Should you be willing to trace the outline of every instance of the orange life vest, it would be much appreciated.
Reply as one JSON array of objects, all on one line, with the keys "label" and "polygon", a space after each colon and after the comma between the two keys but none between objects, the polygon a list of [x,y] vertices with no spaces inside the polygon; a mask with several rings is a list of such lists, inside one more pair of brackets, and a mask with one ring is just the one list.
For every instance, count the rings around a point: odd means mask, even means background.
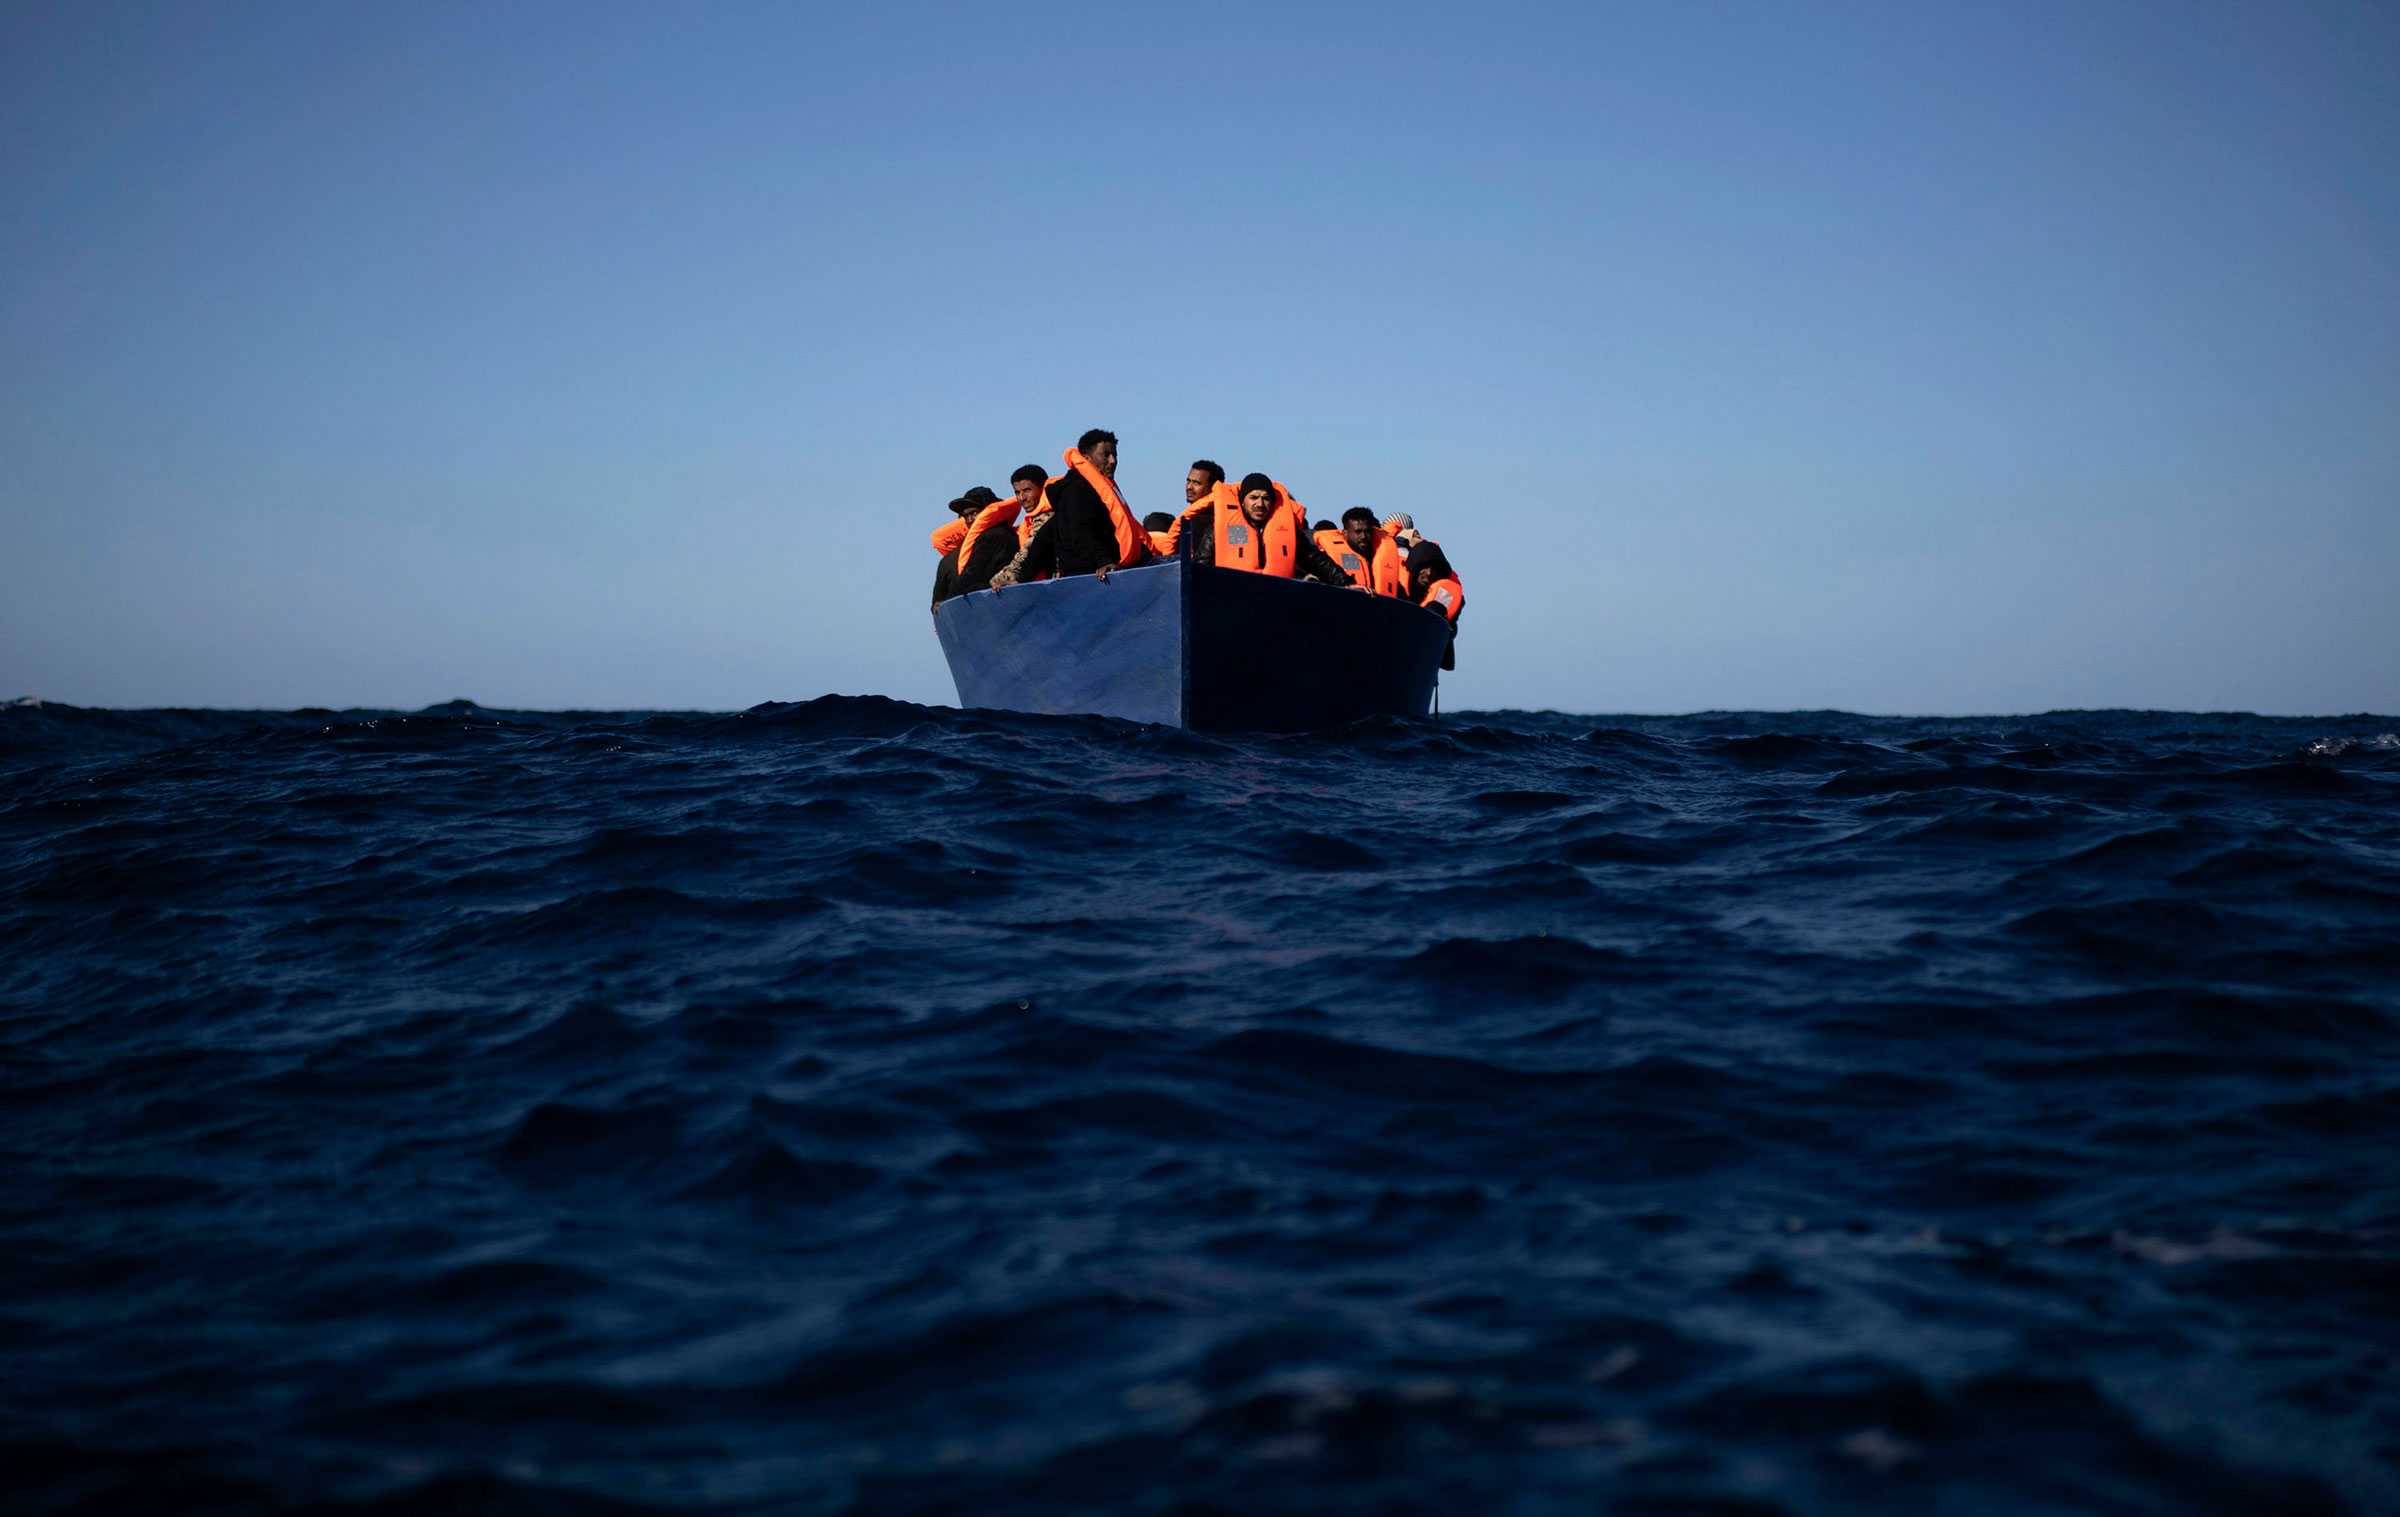
[{"label": "orange life vest", "polygon": [[1145,561],[1151,555],[1148,535],[1110,478],[1093,466],[1077,448],[1069,447],[1063,454],[1065,463],[1091,485],[1107,512],[1118,549],[1118,568],[1129,567]]},{"label": "orange life vest", "polygon": [[1037,518],[1046,520],[1052,509],[1048,496],[1048,489],[1066,476],[1052,476],[1045,481],[1042,492],[1037,498],[1035,509],[1025,513],[1016,521],[1016,529],[1021,548],[1030,543],[1038,528]]},{"label": "orange life vest", "polygon": [[1419,604],[1441,612],[1454,625],[1463,610],[1464,598],[1463,587],[1455,578],[1435,581]]},{"label": "orange life vest", "polygon": [[1271,510],[1264,527],[1254,527],[1243,512],[1237,507],[1218,511],[1215,526],[1215,561],[1218,567],[1264,573],[1289,579],[1296,574],[1295,562],[1302,521],[1295,513],[1283,510]]},{"label": "orange life vest", "polygon": [[1372,562],[1350,546],[1346,534],[1339,530],[1330,529],[1313,533],[1317,546],[1349,576],[1353,584],[1361,588],[1372,589]]},{"label": "orange life vest", "polygon": [[1021,509],[1020,504],[1012,495],[984,507],[975,517],[956,546],[954,562],[957,569],[962,572],[966,569],[972,552],[986,533],[1016,523]]},{"label": "orange life vest", "polygon": [[1233,485],[1219,480],[1197,501],[1187,505],[1167,534],[1170,553],[1178,545],[1186,525],[1220,505],[1238,508],[1238,496]]},{"label": "orange life vest", "polygon": [[1170,531],[1148,530],[1147,534],[1150,540],[1154,553],[1159,556],[1165,556],[1173,552],[1174,534]]},{"label": "orange life vest", "polygon": [[[986,532],[1013,524],[1020,546],[1030,541],[1034,531],[1032,517],[1048,509],[1045,492],[1038,512],[1022,514],[1021,503],[1013,496],[1001,498],[981,510],[953,545],[956,567],[963,573],[974,548]],[[1058,483],[1058,477],[1053,477],[1045,485]]]},{"label": "orange life vest", "polygon": [[1305,507],[1292,495],[1280,480],[1271,481],[1275,498],[1275,511],[1279,514],[1289,514],[1294,520],[1295,529],[1304,534],[1308,532],[1308,519]]},{"label": "orange life vest", "polygon": [[955,553],[964,539],[969,529],[967,521],[962,517],[955,517],[932,531],[931,543],[938,555],[947,556]]},{"label": "orange life vest", "polygon": [[1408,596],[1408,575],[1405,563],[1389,534],[1378,527],[1368,553],[1363,556],[1349,546],[1346,533],[1335,530],[1314,533],[1315,541],[1351,578],[1353,583],[1378,594],[1404,598]]},{"label": "orange life vest", "polygon": [[[1199,501],[1188,504],[1169,533],[1170,550],[1179,541],[1185,525],[1220,505],[1239,511],[1240,493],[1238,486],[1231,482],[1219,481]],[[1296,525],[1305,527],[1306,519],[1305,509],[1280,481],[1272,481],[1278,512],[1288,512],[1296,518]]]}]

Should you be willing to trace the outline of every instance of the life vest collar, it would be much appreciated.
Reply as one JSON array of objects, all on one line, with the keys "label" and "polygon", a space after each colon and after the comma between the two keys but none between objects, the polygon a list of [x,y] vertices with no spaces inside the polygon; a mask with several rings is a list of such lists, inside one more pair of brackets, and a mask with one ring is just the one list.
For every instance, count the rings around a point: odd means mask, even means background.
[{"label": "life vest collar", "polygon": [[1300,527],[1306,528],[1306,515],[1305,508],[1280,480],[1271,480],[1276,498],[1276,509],[1289,512],[1298,518]]},{"label": "life vest collar", "polygon": [[1106,510],[1118,548],[1118,567],[1129,567],[1147,560],[1151,550],[1148,536],[1111,479],[1093,466],[1078,448],[1070,447],[1062,453],[1066,465],[1091,485]]},{"label": "life vest collar", "polygon": [[1014,523],[1022,506],[1013,495],[984,507],[967,528],[955,550],[955,564],[963,572],[975,547],[987,532]]},{"label": "life vest collar", "polygon": [[1238,507],[1238,494],[1233,484],[1220,480],[1214,484],[1198,500],[1188,504],[1167,534],[1168,544],[1166,551],[1172,553],[1180,540],[1186,525],[1200,518],[1220,505]]}]

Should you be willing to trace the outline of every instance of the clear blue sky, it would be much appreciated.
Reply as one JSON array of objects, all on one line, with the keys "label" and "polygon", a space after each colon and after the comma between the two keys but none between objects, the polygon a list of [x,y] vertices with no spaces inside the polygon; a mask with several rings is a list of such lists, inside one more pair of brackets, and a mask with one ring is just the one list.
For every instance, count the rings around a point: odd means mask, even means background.
[{"label": "clear blue sky", "polygon": [[2098,705],[2400,712],[2400,12],[2388,6],[2081,4],[1515,6],[10,5],[0,31],[0,692],[95,704],[735,707],[837,691],[952,699],[924,608],[944,501],[1109,425],[1137,509],[1173,507],[1195,454],[1276,473],[1321,512],[1409,509],[1459,564],[1472,602],[1446,705],[1664,711],[1725,706],[1965,713]]}]

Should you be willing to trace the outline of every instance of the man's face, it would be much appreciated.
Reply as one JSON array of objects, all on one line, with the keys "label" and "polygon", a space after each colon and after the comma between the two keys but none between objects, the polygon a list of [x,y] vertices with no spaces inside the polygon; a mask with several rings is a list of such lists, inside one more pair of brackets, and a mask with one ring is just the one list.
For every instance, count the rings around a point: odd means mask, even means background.
[{"label": "man's face", "polygon": [[1118,449],[1114,442],[1103,440],[1095,445],[1088,456],[1089,462],[1105,476],[1113,480],[1117,465]]},{"label": "man's face", "polygon": [[1343,534],[1352,550],[1364,556],[1371,554],[1376,526],[1371,520],[1354,520],[1344,524]]},{"label": "man's face", "polygon": [[1013,487],[1016,499],[1022,507],[1029,510],[1034,507],[1043,490],[1043,482],[1028,479],[1014,482]]},{"label": "man's face", "polygon": [[1186,505],[1196,503],[1209,493],[1215,483],[1204,470],[1194,468],[1187,473],[1186,488]]},{"label": "man's face", "polygon": [[1243,495],[1241,504],[1244,514],[1253,526],[1264,526],[1274,508],[1274,495],[1268,490],[1253,490]]}]

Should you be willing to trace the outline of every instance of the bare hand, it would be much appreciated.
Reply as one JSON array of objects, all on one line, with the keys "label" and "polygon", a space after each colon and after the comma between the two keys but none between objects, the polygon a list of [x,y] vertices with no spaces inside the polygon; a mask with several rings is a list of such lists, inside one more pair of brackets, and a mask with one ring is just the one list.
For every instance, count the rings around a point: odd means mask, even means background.
[{"label": "bare hand", "polygon": [[1103,564],[1096,569],[1094,575],[1095,579],[1104,582],[1114,570],[1114,565]]}]

